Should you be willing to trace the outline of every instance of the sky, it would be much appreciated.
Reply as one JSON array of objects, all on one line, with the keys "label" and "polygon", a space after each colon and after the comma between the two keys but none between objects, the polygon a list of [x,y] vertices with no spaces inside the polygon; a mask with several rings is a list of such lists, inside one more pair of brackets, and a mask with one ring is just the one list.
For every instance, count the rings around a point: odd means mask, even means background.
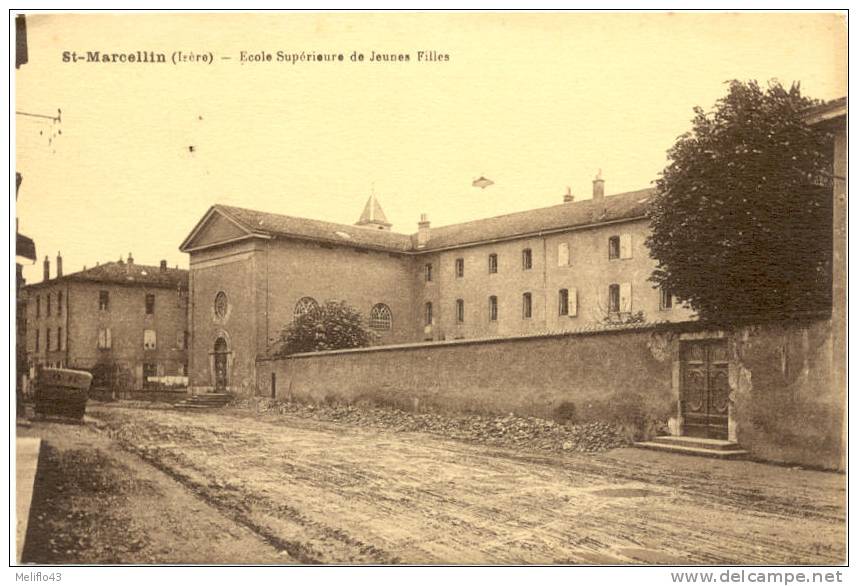
[{"label": "sky", "polygon": [[[593,176],[601,169],[609,195],[649,187],[666,163],[666,150],[689,128],[695,105],[711,110],[731,79],[800,81],[804,95],[829,101],[847,94],[847,35],[845,15],[804,13],[694,13],[539,13],[37,14],[28,16],[29,62],[15,72],[15,111],[52,115],[62,109],[61,123],[15,114],[15,169],[24,176],[16,207],[21,232],[35,239],[39,262],[24,268],[29,283],[41,281],[43,258],[62,252],[66,274],[132,254],[136,263],[189,266],[179,246],[210,206],[217,203],[348,224],[356,222],[369,195],[374,192],[396,232],[414,233],[421,212],[436,226],[559,204],[568,186],[578,200],[591,197]],[[167,64],[63,62],[63,52],[131,53],[140,50],[166,54]],[[277,62],[277,52],[343,54],[343,62]],[[174,51],[213,55],[211,63],[171,63]],[[408,54],[410,61],[369,62],[371,53]],[[241,52],[271,54],[271,62],[241,61]],[[418,61],[418,51],[450,55],[447,61]],[[496,182],[485,190],[471,186],[482,175]],[[352,61],[353,53],[365,54],[364,61]]]}]

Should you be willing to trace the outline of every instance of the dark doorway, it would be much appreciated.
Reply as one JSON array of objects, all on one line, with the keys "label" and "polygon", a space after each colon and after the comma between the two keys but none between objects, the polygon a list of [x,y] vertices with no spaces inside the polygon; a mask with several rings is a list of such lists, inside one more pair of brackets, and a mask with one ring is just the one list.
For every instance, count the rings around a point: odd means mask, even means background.
[{"label": "dark doorway", "polygon": [[271,375],[271,399],[276,398],[276,373],[272,372]]},{"label": "dark doorway", "polygon": [[214,348],[215,389],[216,392],[225,392],[228,385],[228,376],[227,365],[228,349],[226,341],[222,338],[218,338],[215,343]]}]

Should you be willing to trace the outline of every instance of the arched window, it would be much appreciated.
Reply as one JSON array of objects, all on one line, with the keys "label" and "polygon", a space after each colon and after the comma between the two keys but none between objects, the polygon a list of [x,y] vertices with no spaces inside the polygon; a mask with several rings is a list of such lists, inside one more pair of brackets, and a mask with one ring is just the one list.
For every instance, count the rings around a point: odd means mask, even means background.
[{"label": "arched window", "polygon": [[380,303],[374,306],[371,310],[369,320],[369,325],[371,329],[382,331],[390,330],[392,326],[392,314],[390,309],[387,305]]},{"label": "arched window", "polygon": [[302,297],[297,303],[294,309],[293,318],[296,319],[308,313],[317,311],[320,307],[314,298],[310,297]]}]

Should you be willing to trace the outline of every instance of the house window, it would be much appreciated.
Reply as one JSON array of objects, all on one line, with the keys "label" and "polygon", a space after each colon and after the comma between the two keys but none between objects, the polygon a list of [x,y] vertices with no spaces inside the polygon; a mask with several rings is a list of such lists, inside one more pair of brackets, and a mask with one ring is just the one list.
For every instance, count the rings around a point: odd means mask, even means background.
[{"label": "house window", "polygon": [[564,316],[569,314],[569,293],[568,289],[560,289],[558,299],[558,315]]},{"label": "house window", "polygon": [[221,319],[225,317],[227,312],[228,304],[227,296],[224,291],[220,291],[215,295],[214,306],[214,311],[216,316]]},{"label": "house window", "polygon": [[297,319],[306,314],[318,311],[319,307],[315,299],[311,297],[302,297],[297,303],[293,312],[293,318]]},{"label": "house window", "polygon": [[498,304],[496,296],[489,296],[489,321],[497,321],[498,317]]},{"label": "house window", "polygon": [[155,306],[155,294],[146,294],[145,299],[145,311],[148,316],[154,314]]},{"label": "house window", "polygon": [[51,296],[49,293],[46,298],[46,314],[49,318],[51,315]]},{"label": "house window", "polygon": [[491,274],[495,274],[498,270],[498,259],[497,254],[492,253],[488,257],[488,272]]},{"label": "house window", "polygon": [[659,290],[660,290],[660,310],[668,310],[672,309],[673,302],[672,295],[669,289],[664,285],[662,285]]},{"label": "house window", "polygon": [[40,330],[36,328],[35,335],[35,350],[37,353],[40,349]]},{"label": "house window", "polygon": [[424,269],[425,281],[430,283],[433,279],[433,264],[429,263],[425,265]]},{"label": "house window", "polygon": [[62,315],[63,307],[63,293],[59,291],[57,299],[57,315],[60,316]]},{"label": "house window", "polygon": [[619,259],[620,255],[620,236],[611,236],[608,243],[609,245],[609,260]]},{"label": "house window", "polygon": [[529,248],[527,248],[522,251],[522,270],[528,270],[532,269],[532,250]]},{"label": "house window", "polygon": [[609,287],[608,311],[612,313],[618,313],[620,310],[620,284],[610,284]]},{"label": "house window", "polygon": [[433,323],[433,306],[431,302],[426,302],[424,308],[425,325],[430,327]]},{"label": "house window", "polygon": [[522,299],[522,315],[523,319],[530,319],[532,316],[532,294],[529,292],[523,294]]},{"label": "house window", "polygon": [[105,311],[109,311],[109,292],[103,290],[99,292],[99,310]]},{"label": "house window", "polygon": [[39,297],[37,294],[36,299],[36,318],[40,317],[41,311],[40,295]]},{"label": "house window", "polygon": [[111,349],[111,332],[110,328],[104,328],[98,330],[97,349]]},{"label": "house window", "polygon": [[569,266],[570,262],[569,244],[565,242],[558,244],[558,255],[557,266],[562,267]]},{"label": "house window", "polygon": [[152,363],[143,363],[143,388],[150,388],[156,385],[156,381],[149,379],[157,378],[157,368],[156,364]]},{"label": "house window", "polygon": [[456,299],[456,319],[457,323],[464,323],[464,300],[460,299]]},{"label": "house window", "polygon": [[462,278],[464,275],[464,258],[457,258],[455,262],[455,270],[457,278]]},{"label": "house window", "polygon": [[56,350],[62,350],[63,340],[63,329],[62,327],[58,327],[57,332]]},{"label": "house window", "polygon": [[45,347],[46,351],[50,351],[51,349],[51,332],[50,328],[46,328]]},{"label": "house window", "polygon": [[182,337],[183,337],[183,341],[182,348],[186,350],[189,348],[189,333],[188,331],[184,331]]},{"label": "house window", "polygon": [[144,341],[143,345],[145,350],[152,350],[156,349],[156,334],[155,330],[144,330]]},{"label": "house window", "polygon": [[390,309],[386,304],[378,303],[371,309],[369,323],[370,328],[380,331],[387,331],[391,329],[392,325],[392,314]]}]

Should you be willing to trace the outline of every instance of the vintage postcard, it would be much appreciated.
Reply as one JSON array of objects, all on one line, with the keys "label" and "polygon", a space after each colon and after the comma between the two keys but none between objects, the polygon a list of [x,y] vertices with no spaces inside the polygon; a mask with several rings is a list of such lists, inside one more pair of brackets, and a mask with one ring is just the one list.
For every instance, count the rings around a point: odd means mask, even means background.
[{"label": "vintage postcard", "polygon": [[783,573],[757,580],[744,566],[805,566],[802,582],[840,582],[846,562],[846,223],[847,15],[843,12],[513,12],[11,13],[16,43],[13,98],[16,258],[15,564],[38,566],[101,565],[473,565],[674,566],[665,581],[708,581],[699,566],[716,566],[713,581],[785,581]]}]

